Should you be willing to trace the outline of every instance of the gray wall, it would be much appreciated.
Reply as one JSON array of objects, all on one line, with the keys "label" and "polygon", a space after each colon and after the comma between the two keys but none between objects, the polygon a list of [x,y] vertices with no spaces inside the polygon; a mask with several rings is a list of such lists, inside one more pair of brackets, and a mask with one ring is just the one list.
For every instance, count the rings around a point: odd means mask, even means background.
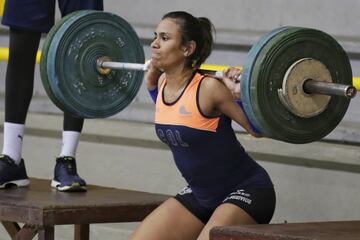
[{"label": "gray wall", "polygon": [[145,29],[150,32],[140,32],[140,36],[145,37],[152,37],[154,28],[161,18],[164,13],[175,10],[183,10],[188,11],[197,16],[206,16],[213,22],[218,34],[217,42],[244,44],[243,43],[251,44],[253,40],[265,32],[281,26],[292,26],[313,27],[333,35],[340,41],[346,42],[346,48],[350,50],[359,52],[360,30],[357,19],[358,12],[360,11],[360,1],[356,0],[341,1],[331,0],[302,0],[298,1],[294,0],[240,0],[206,1],[202,0],[196,1],[185,0],[181,1],[159,1],[155,0],[143,1],[129,0],[123,1],[105,0],[105,8],[112,12],[117,13],[135,26],[136,29]]}]

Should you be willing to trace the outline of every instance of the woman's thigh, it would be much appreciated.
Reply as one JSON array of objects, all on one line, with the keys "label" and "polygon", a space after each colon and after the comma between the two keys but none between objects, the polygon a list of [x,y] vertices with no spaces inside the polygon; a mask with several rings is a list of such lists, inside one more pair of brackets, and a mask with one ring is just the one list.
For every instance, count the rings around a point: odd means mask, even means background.
[{"label": "woman's thigh", "polygon": [[209,233],[212,228],[216,226],[235,225],[256,224],[256,221],[247,213],[242,209],[235,205],[230,203],[224,203],[219,206],[214,212],[209,220],[203,229],[198,238],[198,240],[208,240],[209,238]]},{"label": "woman's thigh", "polygon": [[205,240],[209,239],[209,230],[215,226],[234,225],[265,223],[269,223],[274,212],[276,199],[274,188],[252,188],[250,189],[239,189],[229,194],[215,210],[198,238],[200,240]]},{"label": "woman's thigh", "polygon": [[131,240],[140,240],[144,239],[149,240],[170,240],[174,239],[179,240],[183,239],[186,240],[196,239],[205,225],[179,202],[175,198],[170,198],[162,204],[149,215],[145,218],[143,222],[136,228],[134,232],[130,237]]}]

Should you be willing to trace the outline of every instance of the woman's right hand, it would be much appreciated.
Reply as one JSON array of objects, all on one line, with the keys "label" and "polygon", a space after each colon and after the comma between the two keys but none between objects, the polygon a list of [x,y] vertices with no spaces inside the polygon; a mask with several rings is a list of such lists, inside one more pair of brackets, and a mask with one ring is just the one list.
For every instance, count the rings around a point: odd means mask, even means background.
[{"label": "woman's right hand", "polygon": [[144,76],[146,86],[148,90],[152,90],[158,87],[158,83],[159,79],[162,74],[162,71],[152,64],[151,60],[150,60],[144,64],[146,65],[145,78]]}]

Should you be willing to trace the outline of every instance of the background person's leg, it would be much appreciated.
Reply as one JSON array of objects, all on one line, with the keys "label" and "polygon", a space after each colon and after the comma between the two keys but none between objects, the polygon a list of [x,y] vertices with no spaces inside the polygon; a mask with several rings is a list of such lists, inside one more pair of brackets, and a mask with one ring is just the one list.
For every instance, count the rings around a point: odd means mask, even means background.
[{"label": "background person's leg", "polygon": [[33,94],[35,61],[41,35],[41,33],[14,29],[10,28],[9,58],[6,72],[5,91],[5,119],[4,126],[3,147],[2,154],[0,158],[0,188],[12,184],[19,186],[25,186],[29,184],[28,178],[26,173],[25,166],[22,160],[22,148],[26,118],[30,102]]},{"label": "background person's leg", "polygon": [[[76,159],[76,151],[79,143],[80,137],[84,122],[84,118],[73,116],[67,113],[64,113],[64,117],[62,139],[62,147],[59,156],[56,160],[56,165],[54,171],[54,178],[51,185],[61,191],[81,191],[86,190],[86,182],[77,174]],[[103,0],[91,0],[83,1],[63,0],[59,0],[58,5],[62,16],[64,16],[75,11],[87,9],[99,10],[103,10]]]}]

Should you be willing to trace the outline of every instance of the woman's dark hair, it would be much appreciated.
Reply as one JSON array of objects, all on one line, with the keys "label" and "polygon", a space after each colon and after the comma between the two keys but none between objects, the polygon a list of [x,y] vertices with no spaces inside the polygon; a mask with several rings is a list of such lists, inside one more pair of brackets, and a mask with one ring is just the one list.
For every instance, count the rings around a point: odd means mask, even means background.
[{"label": "woman's dark hair", "polygon": [[193,54],[189,58],[187,64],[188,67],[191,67],[196,69],[199,68],[202,63],[204,63],[207,58],[210,54],[212,50],[213,44],[213,31],[215,30],[213,25],[208,18],[203,17],[197,18],[190,14],[186,12],[182,11],[173,11],[175,12],[170,12],[164,15],[162,19],[169,18],[173,19],[179,24],[182,37],[182,44],[185,45],[189,42],[193,40],[196,44],[196,48]]}]

